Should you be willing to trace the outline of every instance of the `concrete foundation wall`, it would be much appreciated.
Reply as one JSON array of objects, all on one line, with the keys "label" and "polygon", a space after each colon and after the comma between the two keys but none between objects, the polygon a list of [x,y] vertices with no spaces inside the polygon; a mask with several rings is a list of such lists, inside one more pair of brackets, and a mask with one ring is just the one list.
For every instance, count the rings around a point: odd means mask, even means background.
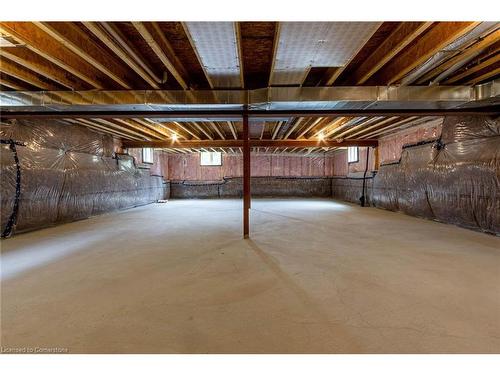
[{"label": "concrete foundation wall", "polygon": [[[363,194],[363,178],[335,177],[332,180],[332,197],[346,201],[354,203],[360,204],[360,198]],[[365,202],[370,205],[372,201],[373,177],[370,173],[370,176],[366,178],[365,183]]]},{"label": "concrete foundation wall", "polygon": [[[251,182],[251,192],[253,197],[327,197],[331,196],[331,178],[325,177],[307,178],[303,177],[299,178],[273,177],[252,177]],[[179,182],[172,181],[170,185],[170,198],[176,199],[191,198],[227,198],[242,197],[243,193],[243,187],[242,178],[227,178],[222,181],[218,182],[189,181]]]}]

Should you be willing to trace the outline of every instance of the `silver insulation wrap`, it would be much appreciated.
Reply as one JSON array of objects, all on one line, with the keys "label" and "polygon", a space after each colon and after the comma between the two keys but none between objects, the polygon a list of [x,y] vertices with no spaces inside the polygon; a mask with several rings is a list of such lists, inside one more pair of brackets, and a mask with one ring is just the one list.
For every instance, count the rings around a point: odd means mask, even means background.
[{"label": "silver insulation wrap", "polygon": [[[149,171],[136,168],[133,159],[126,155],[116,155],[114,151],[115,145],[112,137],[92,132],[82,126],[68,125],[54,121],[33,121],[25,120],[2,125],[0,129],[1,143],[1,230],[4,237],[16,233],[80,219],[112,211],[150,203],[164,197],[164,187],[162,178],[150,176]],[[17,164],[10,140],[16,142]],[[7,228],[15,210],[14,222]],[[18,179],[18,166],[21,175]]]}]

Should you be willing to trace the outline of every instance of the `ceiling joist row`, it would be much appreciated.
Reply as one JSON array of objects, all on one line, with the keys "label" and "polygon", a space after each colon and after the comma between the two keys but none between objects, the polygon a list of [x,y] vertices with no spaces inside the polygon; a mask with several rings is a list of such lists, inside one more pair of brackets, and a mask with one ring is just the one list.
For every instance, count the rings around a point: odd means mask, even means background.
[{"label": "ceiling joist row", "polygon": [[[164,90],[253,89],[271,86],[288,86],[425,85],[475,85],[500,77],[500,32],[498,23],[486,22],[184,22],[0,22],[1,45],[0,50],[0,87],[1,91],[130,90]],[[310,139],[320,137],[325,139],[374,138],[422,120],[418,118],[386,118],[340,117],[316,118],[298,117],[283,121],[264,122],[251,124],[251,137],[255,139]],[[238,139],[242,131],[241,124],[233,121],[191,122],[162,122],[157,119],[71,119],[66,121],[130,140],[162,140],[174,137],[187,140],[211,140]]]}]

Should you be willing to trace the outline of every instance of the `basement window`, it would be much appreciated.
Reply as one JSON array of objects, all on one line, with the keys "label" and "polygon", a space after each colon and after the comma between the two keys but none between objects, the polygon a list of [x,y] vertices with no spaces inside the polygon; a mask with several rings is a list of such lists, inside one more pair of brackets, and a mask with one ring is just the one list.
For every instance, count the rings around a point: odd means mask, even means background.
[{"label": "basement window", "polygon": [[145,163],[149,164],[153,164],[154,161],[153,156],[153,149],[151,148],[142,148],[142,162]]},{"label": "basement window", "polygon": [[348,163],[354,163],[359,161],[359,148],[357,147],[348,147]]},{"label": "basement window", "polygon": [[222,156],[221,152],[201,152],[200,155],[200,165],[203,166],[221,166],[222,164]]}]

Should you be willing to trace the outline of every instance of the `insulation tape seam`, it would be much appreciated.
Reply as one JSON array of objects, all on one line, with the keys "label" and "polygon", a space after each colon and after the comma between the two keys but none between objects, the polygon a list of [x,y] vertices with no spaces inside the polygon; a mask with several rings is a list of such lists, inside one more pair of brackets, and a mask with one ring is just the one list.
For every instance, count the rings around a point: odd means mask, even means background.
[{"label": "insulation tape seam", "polygon": [[403,150],[407,148],[417,147],[420,146],[437,142],[439,141],[439,138],[435,138],[437,139],[431,139],[409,144],[404,144],[402,147]]},{"label": "insulation tape seam", "polygon": [[365,178],[361,177],[353,177],[341,176],[329,177],[333,180],[361,180],[359,181],[366,180],[370,180],[374,178],[376,176],[372,175]]}]

